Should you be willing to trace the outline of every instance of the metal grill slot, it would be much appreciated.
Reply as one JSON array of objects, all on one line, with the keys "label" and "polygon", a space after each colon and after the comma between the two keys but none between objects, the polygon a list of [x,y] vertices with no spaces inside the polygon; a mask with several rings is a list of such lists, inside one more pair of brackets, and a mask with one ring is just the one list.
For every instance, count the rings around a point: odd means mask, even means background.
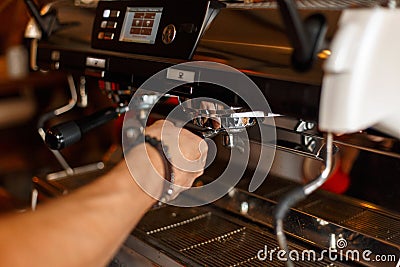
[{"label": "metal grill slot", "polygon": [[204,212],[204,210],[194,209],[187,210],[184,212],[176,208],[172,207],[163,208],[151,210],[151,211],[147,213],[145,218],[138,223],[138,228],[145,232],[150,232],[167,227],[171,227],[171,225],[185,223],[183,222],[193,220],[196,218],[204,216],[208,216],[211,214],[208,212]]},{"label": "metal grill slot", "polygon": [[399,244],[400,244],[400,233],[394,235],[390,238],[387,239],[394,243]]},{"label": "metal grill slot", "polygon": [[220,242],[210,242],[198,247],[194,248],[190,251],[185,251],[185,253],[189,258],[194,256],[206,266],[250,266],[252,265],[259,266],[261,262],[257,258],[257,253],[260,249],[264,249],[264,245],[268,245],[271,249],[275,247],[274,240],[268,239],[262,234],[242,227],[243,230],[235,233],[230,236],[231,237]]},{"label": "metal grill slot", "polygon": [[[270,261],[269,257],[266,261],[260,261],[257,256],[258,251],[262,250],[267,246],[269,252],[274,249],[278,250],[277,243],[274,234],[255,228],[227,219],[212,212],[201,212],[202,208],[196,209],[180,209],[168,207],[151,212],[137,228],[147,228],[146,235],[155,239],[166,249],[177,252],[184,257],[197,263],[201,266],[225,266],[229,267],[242,266],[285,266],[285,262],[276,260],[276,254]],[[319,262],[312,262],[302,261],[295,264],[304,267],[313,266],[338,266],[325,261]],[[305,248],[290,243],[290,246],[299,251],[305,250]],[[154,221],[155,218],[159,219],[155,222],[164,226],[158,228]],[[154,227],[148,228],[149,224]],[[171,224],[166,225],[167,221]],[[196,215],[191,217],[187,215]]]},{"label": "metal grill slot", "polygon": [[239,233],[245,230],[246,228],[244,227],[228,233],[227,233],[221,236],[216,237],[206,241],[191,246],[180,250],[182,252],[194,249],[204,245],[208,244],[212,242],[217,242],[224,243],[228,240],[231,239],[234,234]]},{"label": "metal grill slot", "polygon": [[359,216],[354,217],[344,222],[343,221],[343,225],[358,230],[363,233],[378,238],[389,240],[393,243],[400,244],[399,240],[400,230],[400,225],[399,220],[369,211],[365,211]]},{"label": "metal grill slot", "polygon": [[301,210],[305,211],[321,218],[325,220],[328,220],[335,223],[341,223],[351,218],[360,216],[363,211],[363,208],[347,205],[345,209],[343,207],[343,203],[336,201],[324,199],[319,199],[308,204],[301,208]]},{"label": "metal grill slot", "polygon": [[[298,8],[303,9],[341,9],[353,7],[371,7],[379,5],[383,5],[387,3],[387,1],[379,0],[372,1],[370,0],[297,0],[296,3]],[[230,4],[229,6],[235,7],[239,6],[269,8],[276,8],[277,6],[276,1],[267,1],[259,3],[252,3],[248,4],[246,3]]]},{"label": "metal grill slot", "polygon": [[159,232],[171,229],[172,228],[178,227],[195,221],[201,219],[206,218],[204,217],[210,216],[211,213],[207,213],[189,219],[184,221],[180,222],[170,225],[146,232],[146,234],[150,234],[149,235]]},{"label": "metal grill slot", "polygon": [[201,246],[203,244],[211,241],[223,240],[225,238],[238,231],[242,228],[241,226],[214,216],[204,216],[196,220],[191,220],[187,223],[179,225],[179,227],[170,227],[164,231],[153,232],[152,236],[166,243],[170,246],[177,250],[186,250],[191,247]]},{"label": "metal grill slot", "polygon": [[[229,239],[223,240],[226,242],[210,242],[194,248],[189,251],[182,251],[188,257],[194,258],[200,262],[204,266],[266,266],[285,266],[284,262],[276,260],[276,258],[262,262],[256,257],[259,250],[263,249],[265,245],[268,247],[269,251],[276,248],[277,250],[277,244],[273,235],[255,231],[250,229],[245,229],[232,235],[231,235]],[[331,263],[323,261],[321,262],[312,262],[302,261],[295,265],[302,266],[341,266],[339,265],[331,265]],[[306,249],[298,247],[296,249],[300,251]]]}]

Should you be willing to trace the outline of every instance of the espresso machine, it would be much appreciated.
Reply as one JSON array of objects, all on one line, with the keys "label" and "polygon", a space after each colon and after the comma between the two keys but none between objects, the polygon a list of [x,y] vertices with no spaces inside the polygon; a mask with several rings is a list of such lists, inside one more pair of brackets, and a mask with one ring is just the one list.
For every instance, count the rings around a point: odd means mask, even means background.
[{"label": "espresso machine", "polygon": [[[39,133],[60,164],[61,169],[34,178],[33,203],[67,193],[95,179],[123,157],[123,149],[133,144],[147,123],[155,119],[166,118],[206,139],[211,151],[204,175],[196,180],[192,191],[184,192],[175,200],[150,210],[132,232],[109,266],[400,266],[400,229],[399,186],[396,180],[400,173],[400,109],[397,103],[397,66],[399,38],[395,26],[400,16],[396,1],[369,1],[365,0],[331,1],[306,0],[290,1],[193,1],[189,4],[181,0],[138,1],[56,1],[39,10],[32,1],[26,1],[33,18],[27,28],[26,35],[30,50],[30,64],[33,71],[65,73],[71,96],[66,105],[44,115],[38,126]],[[63,153],[65,147],[80,146],[84,134],[122,117],[125,121],[121,129],[121,143],[113,144],[112,157],[99,156],[98,163],[71,167]],[[92,94],[102,95],[109,102],[109,106],[89,115],[48,127],[48,121],[62,117],[79,105],[90,105]],[[344,166],[359,174],[356,179],[337,175]],[[380,175],[369,179],[368,173]]]}]

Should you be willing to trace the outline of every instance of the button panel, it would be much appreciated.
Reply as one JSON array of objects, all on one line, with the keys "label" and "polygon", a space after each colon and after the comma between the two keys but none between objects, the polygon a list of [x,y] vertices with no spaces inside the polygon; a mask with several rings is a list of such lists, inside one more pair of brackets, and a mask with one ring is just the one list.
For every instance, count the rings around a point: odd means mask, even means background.
[{"label": "button panel", "polygon": [[99,32],[97,38],[101,40],[104,39],[104,32]]},{"label": "button panel", "polygon": [[109,29],[115,29],[117,26],[117,22],[113,21],[102,21],[100,27],[104,29],[106,28]]},{"label": "button panel", "polygon": [[[114,32],[117,28],[118,24],[118,19],[121,13],[121,11],[120,10],[112,9],[104,9],[102,13],[103,18],[100,23],[100,29],[104,29],[97,34],[97,39],[102,40],[113,40],[115,36]],[[112,19],[113,20],[108,20],[108,19]]]},{"label": "button panel", "polygon": [[110,13],[110,17],[113,18],[118,18],[120,15],[120,11],[118,10],[111,10]]},{"label": "button panel", "polygon": [[110,32],[106,32],[104,35],[104,40],[113,40],[114,38],[114,33]]},{"label": "button panel", "polygon": [[107,9],[106,8],[103,12],[103,17],[106,18],[110,17],[111,10]]},{"label": "button panel", "polygon": [[97,38],[100,40],[113,40],[115,36],[116,35],[112,32],[99,32]]},{"label": "button panel", "polygon": [[117,26],[117,22],[111,21],[110,20],[107,24],[107,28],[111,29],[115,29]]},{"label": "button panel", "polygon": [[[152,56],[185,59],[190,59],[192,56],[202,33],[202,27],[208,18],[207,14],[210,10],[210,0],[205,0],[186,3],[182,3],[182,0],[144,0],[140,1],[134,0],[127,0],[123,1],[99,1],[96,11],[96,15],[93,27],[91,42],[91,46],[96,49],[115,51],[133,54],[142,54]],[[223,4],[214,4],[213,9],[223,8]],[[184,5],[185,9],[184,14],[176,11]]]},{"label": "button panel", "polygon": [[117,18],[119,17],[121,12],[119,10],[115,10],[105,9],[103,12],[103,17],[106,18]]}]

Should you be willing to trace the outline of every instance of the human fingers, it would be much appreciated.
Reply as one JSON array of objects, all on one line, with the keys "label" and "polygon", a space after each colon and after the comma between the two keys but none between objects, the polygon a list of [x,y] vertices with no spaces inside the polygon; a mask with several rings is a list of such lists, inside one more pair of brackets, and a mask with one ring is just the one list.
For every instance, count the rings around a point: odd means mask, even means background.
[{"label": "human fingers", "polygon": [[145,134],[162,141],[164,152],[169,154],[172,159],[172,163],[175,167],[188,172],[200,172],[204,167],[207,155],[208,146],[204,140],[186,129],[177,127],[169,121],[165,120],[159,120],[145,129]]}]

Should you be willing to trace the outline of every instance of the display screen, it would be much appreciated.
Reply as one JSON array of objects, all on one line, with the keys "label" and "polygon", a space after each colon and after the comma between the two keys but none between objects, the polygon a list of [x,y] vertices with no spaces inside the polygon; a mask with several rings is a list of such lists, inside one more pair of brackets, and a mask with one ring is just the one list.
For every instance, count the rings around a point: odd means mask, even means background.
[{"label": "display screen", "polygon": [[119,41],[126,42],[144,43],[151,44],[155,43],[156,36],[162,13],[163,7],[127,7],[127,8],[120,36]]}]

